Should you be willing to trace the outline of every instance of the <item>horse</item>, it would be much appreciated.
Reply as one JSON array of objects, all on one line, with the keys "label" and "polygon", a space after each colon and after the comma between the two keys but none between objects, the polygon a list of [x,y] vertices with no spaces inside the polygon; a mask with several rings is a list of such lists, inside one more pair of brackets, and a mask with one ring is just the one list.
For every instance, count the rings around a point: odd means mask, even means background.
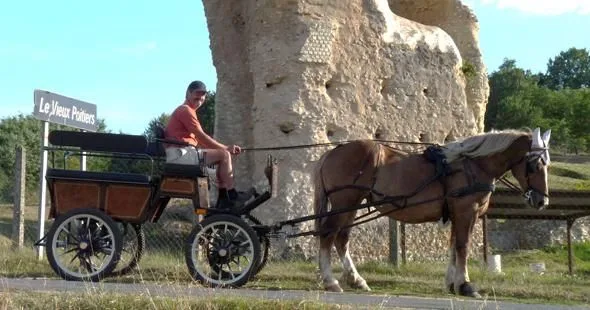
[{"label": "horse", "polygon": [[[542,209],[549,204],[547,173],[549,162],[548,145],[551,131],[547,130],[542,136],[539,129],[532,130],[514,130],[492,131],[472,136],[437,147],[430,147],[423,153],[407,153],[371,140],[359,140],[338,146],[328,151],[321,156],[313,172],[315,227],[319,242],[319,267],[324,290],[342,292],[339,281],[334,278],[331,269],[331,250],[334,245],[344,267],[342,278],[352,288],[370,291],[370,287],[357,271],[349,253],[349,238],[357,210],[367,202],[376,202],[377,213],[410,224],[443,221],[451,224],[450,258],[445,277],[445,286],[450,292],[477,298],[481,297],[468,277],[467,260],[470,239],[476,220],[486,212],[496,182],[509,170],[519,184],[526,202],[531,207]],[[331,216],[321,216],[329,211]]]}]

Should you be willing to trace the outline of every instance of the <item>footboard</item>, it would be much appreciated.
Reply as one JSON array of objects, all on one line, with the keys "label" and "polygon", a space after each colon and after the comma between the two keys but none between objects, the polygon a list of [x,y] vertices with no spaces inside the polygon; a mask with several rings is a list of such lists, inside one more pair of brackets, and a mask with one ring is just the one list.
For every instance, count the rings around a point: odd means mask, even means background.
[{"label": "footboard", "polygon": [[49,215],[52,219],[70,210],[78,208],[95,208],[103,210],[114,219],[140,223],[143,219],[150,204],[154,187],[150,181],[150,177],[142,174],[116,173],[108,173],[70,170],[54,169],[48,169],[46,178],[51,197],[51,207]]}]

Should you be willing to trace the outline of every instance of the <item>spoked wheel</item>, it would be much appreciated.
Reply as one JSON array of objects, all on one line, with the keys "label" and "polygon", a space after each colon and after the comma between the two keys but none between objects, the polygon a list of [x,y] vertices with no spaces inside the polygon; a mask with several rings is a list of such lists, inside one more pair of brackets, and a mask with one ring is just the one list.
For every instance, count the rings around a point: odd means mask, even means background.
[{"label": "spoked wheel", "polygon": [[122,233],[122,249],[120,258],[115,270],[110,274],[114,276],[121,276],[127,274],[136,268],[143,254],[146,244],[145,235],[141,225],[140,224],[122,223],[116,223]]},{"label": "spoked wheel", "polygon": [[75,209],[58,217],[50,228],[47,238],[46,254],[52,269],[65,280],[82,281],[99,281],[111,272],[115,268],[121,254],[122,240],[121,233],[113,220],[101,211],[97,209]]},{"label": "spoked wheel", "polygon": [[[270,239],[265,235],[258,235],[259,240],[261,245],[261,255],[260,260],[257,264],[254,272],[252,276],[257,275],[266,265],[268,260],[270,245]],[[248,224],[261,225],[262,223],[255,217],[251,215],[247,215],[245,219]]]},{"label": "spoked wheel", "polygon": [[208,217],[195,227],[187,239],[185,246],[185,257],[189,271],[193,278],[208,286],[215,287],[238,287],[244,285],[254,274],[257,263],[261,261],[260,242],[257,234],[246,222],[237,216],[221,214]]}]

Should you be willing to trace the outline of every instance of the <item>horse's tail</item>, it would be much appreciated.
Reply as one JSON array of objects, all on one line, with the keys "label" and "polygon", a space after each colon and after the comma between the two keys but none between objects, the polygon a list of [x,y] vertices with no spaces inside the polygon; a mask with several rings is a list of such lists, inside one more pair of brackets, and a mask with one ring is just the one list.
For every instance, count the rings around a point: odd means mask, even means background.
[{"label": "horse's tail", "polygon": [[[319,160],[314,170],[313,178],[314,186],[314,214],[318,215],[328,211],[327,209],[328,205],[328,196],[326,192],[325,185],[323,180],[322,169],[325,160],[330,152],[326,152]],[[315,231],[319,232],[321,225],[326,218],[315,218]]]}]

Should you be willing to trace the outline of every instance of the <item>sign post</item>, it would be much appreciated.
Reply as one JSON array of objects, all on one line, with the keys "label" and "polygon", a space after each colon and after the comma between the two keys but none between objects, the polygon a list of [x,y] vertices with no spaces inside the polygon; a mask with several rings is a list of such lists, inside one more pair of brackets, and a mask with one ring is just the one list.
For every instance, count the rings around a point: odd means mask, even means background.
[{"label": "sign post", "polygon": [[[47,158],[47,151],[49,131],[49,123],[54,123],[89,131],[96,132],[98,128],[97,110],[96,105],[74,99],[46,91],[40,90],[34,90],[34,107],[33,116],[43,122],[41,141],[41,153],[39,202],[38,223],[38,240],[44,237],[45,231],[46,182]],[[43,246],[38,246],[37,251],[38,260],[43,258]],[[85,170],[86,162],[85,155],[81,160],[81,167]]]}]

